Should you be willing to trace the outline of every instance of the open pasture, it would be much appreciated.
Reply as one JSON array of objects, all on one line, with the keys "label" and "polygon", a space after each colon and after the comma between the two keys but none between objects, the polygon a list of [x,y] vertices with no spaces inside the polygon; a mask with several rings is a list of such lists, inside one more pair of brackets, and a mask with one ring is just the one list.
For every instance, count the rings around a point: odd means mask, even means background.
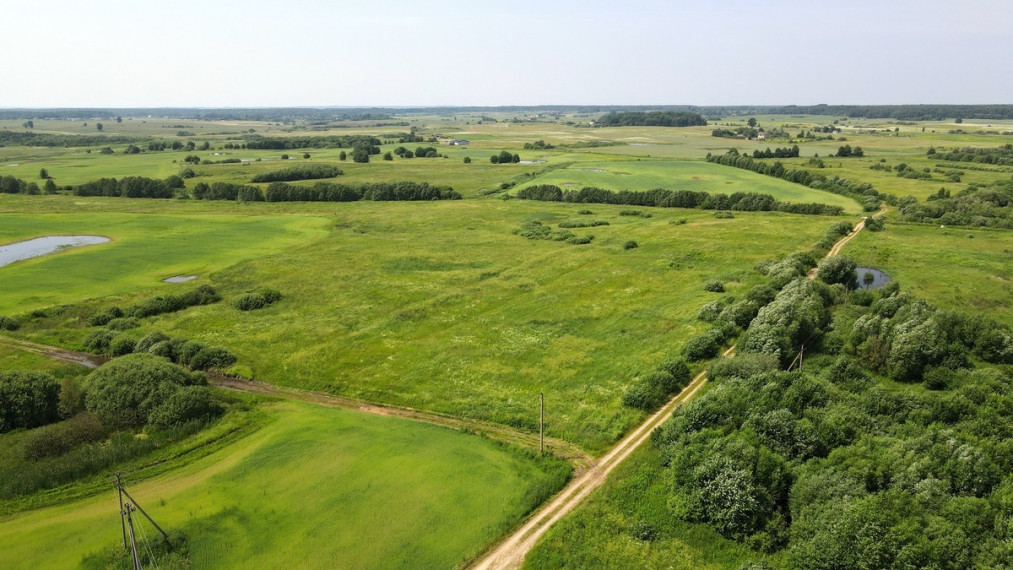
[{"label": "open pasture", "polygon": [[113,239],[105,244],[81,247],[19,262],[0,268],[0,314],[20,313],[39,308],[144,289],[173,287],[160,281],[174,275],[205,275],[245,259],[276,253],[326,235],[322,218],[267,215],[258,217],[217,215],[191,216],[106,213],[47,214],[0,213],[0,243],[9,243],[46,235],[98,235]]},{"label": "open pasture", "polygon": [[[558,458],[537,460],[477,436],[408,421],[309,405],[281,403],[266,407],[273,420],[257,432],[164,477],[133,484],[126,478],[128,490],[164,528],[184,531],[190,538],[190,564],[202,568],[233,568],[237,567],[450,568],[469,560],[564,482],[569,468]],[[111,486],[106,494],[11,516],[0,522],[0,568],[72,568],[94,554],[100,556],[84,565],[101,567],[101,554],[116,548],[121,539],[115,494]],[[139,514],[134,519],[149,540],[157,533]]]},{"label": "open pasture", "polygon": [[[205,279],[226,297],[226,302],[144,320],[139,335],[151,329],[230,348],[259,380],[503,423],[531,431],[537,429],[537,392],[546,392],[548,433],[599,452],[621,436],[641,415],[620,405],[621,395],[633,377],[654,368],[706,325],[695,319],[697,308],[715,296],[702,288],[707,281],[721,280],[732,294],[741,295],[763,278],[750,269],[756,261],[811,247],[834,219],[773,213],[736,213],[735,219],[717,220],[709,212],[651,209],[652,218],[619,215],[620,207],[591,205],[594,215],[578,216],[576,205],[494,200],[422,203],[282,204],[318,216],[328,211],[334,223],[327,238],[210,273]],[[513,233],[529,220],[551,225],[577,219],[608,221],[608,226],[571,229],[577,236],[595,235],[587,246],[527,239]],[[284,298],[266,309],[245,313],[229,307],[228,298],[264,285],[279,290]],[[74,313],[87,314],[113,304],[128,305],[143,294],[91,302]],[[90,328],[67,328],[61,334],[62,342],[80,343]],[[275,213],[274,204],[249,204],[246,212]],[[100,297],[105,288],[95,285],[78,293],[80,298]],[[205,203],[201,211],[235,208],[233,203]],[[24,333],[48,340],[50,331],[33,329]],[[64,326],[66,319],[42,322],[39,327]],[[638,241],[637,249],[624,250],[626,241]],[[165,208],[180,208],[180,202],[165,202]]]}]

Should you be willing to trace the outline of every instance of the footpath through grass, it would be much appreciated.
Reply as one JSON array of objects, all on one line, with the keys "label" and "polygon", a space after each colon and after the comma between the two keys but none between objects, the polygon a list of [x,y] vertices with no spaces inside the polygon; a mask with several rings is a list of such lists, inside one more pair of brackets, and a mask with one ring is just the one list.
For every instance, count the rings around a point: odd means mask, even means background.
[{"label": "footpath through grass", "polygon": [[[420,423],[294,403],[270,404],[274,421],[257,432],[216,453],[164,477],[132,485],[127,481],[129,492],[163,527],[182,530],[189,536],[193,568],[282,568],[307,567],[376,568],[450,568],[467,561],[563,484],[570,467],[557,458],[535,459],[479,437]],[[0,522],[0,568],[61,568],[74,566],[88,556],[116,547],[121,537],[116,498],[111,486],[108,494],[20,514]],[[156,532],[144,521],[146,536]]]}]

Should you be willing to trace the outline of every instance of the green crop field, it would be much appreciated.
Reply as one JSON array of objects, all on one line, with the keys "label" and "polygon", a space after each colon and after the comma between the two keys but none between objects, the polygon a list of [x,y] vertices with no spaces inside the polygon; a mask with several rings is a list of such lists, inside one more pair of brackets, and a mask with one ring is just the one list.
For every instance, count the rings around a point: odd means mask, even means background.
[{"label": "green crop field", "polygon": [[[161,526],[189,534],[192,566],[203,568],[269,567],[418,568],[450,568],[468,560],[562,483],[567,471],[561,459],[538,462],[482,438],[424,424],[316,406],[286,403],[270,405],[271,422],[253,435],[162,478],[127,486],[129,492]],[[65,568],[114,548],[121,539],[115,492],[111,489],[99,496],[15,515],[0,522],[0,568]],[[150,540],[156,531],[144,520],[143,531]]]}]

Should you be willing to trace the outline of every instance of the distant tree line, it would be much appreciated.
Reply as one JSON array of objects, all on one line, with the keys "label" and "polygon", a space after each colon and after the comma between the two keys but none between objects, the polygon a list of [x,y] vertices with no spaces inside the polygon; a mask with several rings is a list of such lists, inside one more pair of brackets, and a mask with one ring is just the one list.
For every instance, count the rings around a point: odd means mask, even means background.
[{"label": "distant tree line", "polygon": [[122,144],[138,142],[144,142],[147,138],[115,135],[73,135],[51,134],[28,132],[18,132],[6,130],[0,130],[0,147],[7,146],[69,147],[79,147],[106,144]]},{"label": "distant tree line", "polygon": [[660,188],[647,191],[634,191],[624,190],[617,192],[611,190],[594,187],[585,187],[578,190],[564,190],[554,185],[533,185],[517,191],[517,197],[521,199],[575,203],[597,203],[638,206],[692,208],[710,210],[763,211],[780,211],[792,213],[818,215],[840,215],[843,211],[842,207],[816,203],[798,204],[777,201],[773,196],[766,194],[737,192],[730,195],[718,193],[696,192],[685,190],[674,191]]},{"label": "distant tree line", "polygon": [[789,169],[778,161],[771,165],[757,161],[746,155],[741,154],[733,148],[723,155],[707,154],[706,161],[744,169],[818,189],[850,197],[860,202],[866,211],[876,211],[882,203],[897,204],[897,197],[876,191],[871,184],[854,182],[835,176],[829,177],[819,173],[804,169]]},{"label": "distant tree line", "polygon": [[343,174],[343,171],[335,167],[327,165],[311,164],[269,172],[262,173],[255,175],[251,178],[251,182],[258,183],[284,181],[309,180],[313,179],[332,178]]},{"label": "distant tree line", "polygon": [[379,153],[379,147],[382,143],[379,138],[368,135],[341,135],[286,137],[271,138],[260,135],[252,134],[242,136],[247,149],[287,150],[309,148],[355,148],[356,146],[377,147],[373,154]]},{"label": "distant tree line", "polygon": [[200,182],[193,188],[193,198],[203,200],[225,200],[278,202],[301,201],[326,202],[350,202],[362,200],[383,201],[409,201],[452,200],[461,199],[462,195],[449,187],[412,182],[370,183],[351,185],[323,182],[319,182],[312,186],[293,185],[282,182],[273,182],[263,189],[259,187],[220,182],[209,185]]},{"label": "distant tree line", "polygon": [[634,111],[630,112],[614,112],[605,115],[596,120],[596,126],[607,127],[630,126],[653,126],[672,127],[707,126],[707,120],[701,115],[697,113],[670,111]]}]

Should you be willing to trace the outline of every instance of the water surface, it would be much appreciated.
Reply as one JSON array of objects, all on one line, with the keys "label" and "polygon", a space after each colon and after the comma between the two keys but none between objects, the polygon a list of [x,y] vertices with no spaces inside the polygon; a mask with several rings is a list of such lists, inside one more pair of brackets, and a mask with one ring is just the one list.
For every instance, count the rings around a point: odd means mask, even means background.
[{"label": "water surface", "polygon": [[111,240],[107,237],[83,235],[79,236],[47,236],[4,245],[0,245],[0,267],[4,266],[23,260],[47,255],[75,247],[105,243]]},{"label": "water surface", "polygon": [[858,267],[856,270],[859,286],[864,289],[876,289],[888,283],[891,279],[888,275],[874,268],[862,267]]}]

